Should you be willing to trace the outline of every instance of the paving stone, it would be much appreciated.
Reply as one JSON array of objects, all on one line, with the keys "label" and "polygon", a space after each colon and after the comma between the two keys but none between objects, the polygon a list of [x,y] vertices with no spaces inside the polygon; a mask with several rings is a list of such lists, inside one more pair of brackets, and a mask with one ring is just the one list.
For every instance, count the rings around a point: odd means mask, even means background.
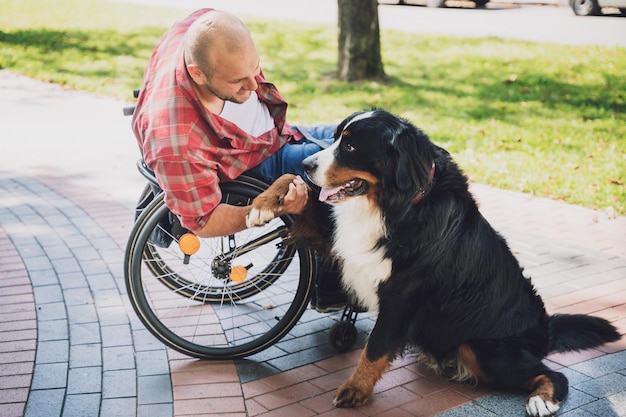
[{"label": "paving stone", "polygon": [[47,250],[45,252],[41,245],[36,242],[32,243],[34,244],[20,246],[19,251],[20,257],[23,258],[42,257],[46,257],[51,258]]},{"label": "paving stone", "polygon": [[76,324],[71,324],[70,327],[71,340],[71,344],[75,345],[101,343],[100,334],[100,328],[99,323],[78,323]]},{"label": "paving stone", "polygon": [[92,301],[92,297],[90,289],[86,286],[80,286],[82,287],[71,288],[67,288],[63,290],[63,294],[65,299],[65,304],[68,306],[79,306],[91,303]]},{"label": "paving stone", "polygon": [[616,364],[622,364],[626,363],[626,351],[622,351],[616,353],[610,354],[578,364],[570,366],[574,370],[594,378],[614,372]]},{"label": "paving stone", "polygon": [[67,394],[98,394],[98,399],[102,389],[102,367],[98,366],[88,367],[73,368],[69,369],[67,387]]},{"label": "paving stone", "polygon": [[33,287],[54,285],[58,284],[57,273],[54,269],[50,268],[49,269],[33,270],[29,270],[29,276]]},{"label": "paving stone", "polygon": [[70,345],[70,367],[73,368],[100,366],[102,365],[101,344],[97,343],[92,344],[78,345]]},{"label": "paving stone", "polygon": [[81,270],[80,266],[77,260],[73,258],[65,258],[59,259],[52,260],[52,264],[56,272],[60,274],[63,273],[80,272]]},{"label": "paving stone", "polygon": [[137,417],[137,407],[135,398],[104,398],[101,404],[100,417]]},{"label": "paving stone", "polygon": [[55,340],[53,341],[40,341],[38,344],[36,360],[37,364],[65,362],[68,362],[69,358],[69,340]]},{"label": "paving stone", "polygon": [[47,390],[57,388],[65,389],[67,382],[68,365],[66,361],[61,363],[46,363],[42,364],[38,363],[35,366],[31,389],[36,390]]},{"label": "paving stone", "polygon": [[474,403],[471,404],[463,405],[459,407],[437,414],[436,417],[494,417],[498,415],[486,409],[481,407]]},{"label": "paving stone", "polygon": [[[22,257],[23,261],[29,271],[43,271],[52,269],[53,265],[50,260],[47,256],[43,255],[44,256]],[[33,285],[42,284],[37,282],[33,282]]]},{"label": "paving stone", "polygon": [[583,406],[578,410],[582,410],[590,415],[601,417],[622,417],[626,416],[626,402],[619,403],[614,401],[610,398],[603,398],[591,403],[587,404]]},{"label": "paving stone", "polygon": [[172,393],[171,375],[167,374],[143,376],[137,377],[138,405],[169,403],[173,402]]},{"label": "paving stone", "polygon": [[98,322],[98,315],[96,311],[95,307],[91,302],[91,300],[87,300],[84,304],[80,305],[67,305],[68,321],[72,324],[78,324],[91,323]]},{"label": "paving stone", "polygon": [[51,321],[63,319],[67,319],[67,315],[65,305],[62,303],[48,303],[50,304],[37,305],[37,317],[38,321]]},{"label": "paving stone", "polygon": [[95,393],[93,394],[73,394],[67,395],[61,417],[85,417],[98,416],[100,413],[100,393]]},{"label": "paving stone", "polygon": [[85,272],[89,272],[85,267],[88,261],[93,261],[100,260],[100,256],[98,252],[95,248],[91,247],[82,247],[78,248],[75,248],[70,251],[78,261]]},{"label": "paving stone", "polygon": [[88,287],[87,281],[82,271],[77,271],[79,272],[61,273],[58,274],[58,280],[64,290],[76,288],[84,288]]},{"label": "paving stone", "polygon": [[107,290],[117,290],[118,288],[117,284],[112,274],[108,270],[100,273],[91,272],[86,275],[87,280],[91,289],[95,293]]},{"label": "paving stone", "polygon": [[61,415],[62,408],[65,398],[65,389],[48,389],[46,390],[31,390],[25,410],[24,417],[29,417],[56,416]]},{"label": "paving stone", "polygon": [[137,352],[135,359],[138,376],[161,375],[165,374],[169,375],[170,370],[167,355],[165,350],[154,350],[152,351],[145,351]]},{"label": "paving stone", "polygon": [[[82,234],[77,234],[75,235],[65,236],[64,241],[70,249],[90,247],[91,246],[90,241],[87,237]],[[77,266],[79,264],[76,262]]]},{"label": "paving stone", "polygon": [[133,345],[133,339],[131,333],[130,326],[127,324],[121,324],[123,325],[105,326],[101,326],[100,328],[102,339],[102,343],[103,347],[124,346]]},{"label": "paving stone", "polygon": [[137,412],[137,417],[169,417],[173,416],[173,407],[171,403],[169,404],[151,404],[139,405]]},{"label": "paving stone", "polygon": [[616,373],[613,373],[604,375],[597,378],[582,382],[576,385],[576,388],[597,398],[605,397],[622,391],[626,391],[626,376]]},{"label": "paving stone", "polygon": [[282,371],[289,370],[302,365],[313,363],[317,361],[325,359],[334,355],[337,352],[324,351],[318,347],[313,347],[304,350],[267,361],[269,364]]},{"label": "paving stone", "polygon": [[64,295],[60,285],[56,284],[51,285],[41,286],[33,286],[33,294],[35,298],[35,302],[39,305],[41,304],[54,303],[64,302]]},{"label": "paving stone", "polygon": [[165,349],[164,345],[159,341],[140,324],[140,328],[136,330],[133,330],[133,336],[134,344],[135,348],[138,352],[143,351],[160,350]]},{"label": "paving stone", "polygon": [[67,246],[63,245],[45,245],[45,253],[48,257],[48,258],[52,260],[69,258],[73,257],[73,254]]},{"label": "paving stone", "polygon": [[[98,255],[98,259],[82,261],[80,262],[81,268],[87,277],[94,276],[109,276],[110,280],[109,270],[107,265]],[[104,281],[104,278],[100,278],[99,281]]]},{"label": "paving stone", "polygon": [[586,393],[573,387],[570,387],[568,395],[561,405],[560,412],[565,412],[576,409],[587,404],[594,402],[597,398]]},{"label": "paving stone", "polygon": [[[585,409],[579,408],[567,412],[558,414],[561,417],[597,417],[597,415],[584,410]],[[606,416],[602,416],[605,417],[609,417],[608,415]]]},{"label": "paving stone", "polygon": [[127,315],[126,309],[122,306],[114,306],[110,307],[98,308],[98,314],[99,320],[102,326],[106,326],[121,325],[127,324],[129,319]]},{"label": "paving stone", "polygon": [[94,301],[99,312],[102,308],[109,307],[123,307],[124,303],[123,298],[126,299],[126,296],[122,294],[116,289],[100,289],[93,294]]},{"label": "paving stone", "polygon": [[133,368],[132,370],[121,370],[103,371],[103,398],[108,399],[131,397],[136,397],[137,390],[136,389],[136,372]]},{"label": "paving stone", "polygon": [[575,386],[580,383],[588,380],[592,377],[576,371],[568,367],[558,369],[558,373],[559,372],[563,373],[568,379],[569,386]]},{"label": "paving stone", "polygon": [[117,346],[113,347],[103,348],[103,371],[129,369],[135,369],[135,352],[132,346]]},{"label": "paving stone", "polygon": [[499,416],[514,417],[526,417],[526,405],[527,397],[522,394],[496,393],[498,394],[491,395],[477,399],[473,402],[481,407],[482,407]]}]

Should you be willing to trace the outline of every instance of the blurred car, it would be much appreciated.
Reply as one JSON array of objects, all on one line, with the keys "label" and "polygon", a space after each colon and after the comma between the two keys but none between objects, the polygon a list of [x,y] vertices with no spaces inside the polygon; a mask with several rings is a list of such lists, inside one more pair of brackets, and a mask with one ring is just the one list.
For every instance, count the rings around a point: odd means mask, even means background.
[{"label": "blurred car", "polygon": [[[445,7],[446,0],[415,0],[417,1],[409,0],[398,0],[396,4],[402,5],[406,4],[423,5],[430,7],[440,8]],[[469,0],[475,3],[475,7],[484,7],[490,0]]]},{"label": "blurred car", "polygon": [[569,0],[570,5],[575,14],[581,16],[600,15],[602,7],[610,7],[617,8],[622,15],[626,15],[626,0]]}]

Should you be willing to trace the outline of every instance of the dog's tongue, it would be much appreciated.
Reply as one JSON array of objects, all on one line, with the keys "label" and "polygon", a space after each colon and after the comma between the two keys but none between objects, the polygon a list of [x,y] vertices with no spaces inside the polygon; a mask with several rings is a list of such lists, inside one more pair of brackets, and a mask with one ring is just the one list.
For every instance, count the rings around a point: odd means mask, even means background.
[{"label": "dog's tongue", "polygon": [[330,188],[322,187],[320,191],[319,197],[319,201],[324,202],[328,199],[328,197],[332,195],[337,193],[341,188],[341,187]]}]

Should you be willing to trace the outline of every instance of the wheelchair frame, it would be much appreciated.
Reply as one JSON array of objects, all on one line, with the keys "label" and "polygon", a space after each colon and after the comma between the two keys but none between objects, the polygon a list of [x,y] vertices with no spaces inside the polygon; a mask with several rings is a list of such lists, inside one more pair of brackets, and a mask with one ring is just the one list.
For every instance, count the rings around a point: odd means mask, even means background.
[{"label": "wheelchair frame", "polygon": [[[126,248],[124,262],[125,281],[130,301],[139,319],[156,338],[169,347],[188,356],[204,359],[227,359],[242,358],[262,351],[283,338],[296,324],[308,306],[317,273],[317,264],[314,249],[297,245],[289,241],[289,230],[295,219],[291,214],[277,218],[262,227],[248,229],[232,235],[206,239],[198,239],[198,253],[186,254],[180,245],[182,237],[190,234],[165,205],[163,192],[159,187],[153,172],[141,160],[137,163],[139,171],[148,181],[139,201],[137,215]],[[223,204],[249,205],[254,198],[268,187],[263,181],[246,176],[241,176],[234,181],[221,184]],[[355,300],[352,296],[340,320],[330,329],[330,342],[338,351],[348,351],[356,342],[358,334],[354,324],[358,313]],[[124,108],[124,115],[132,115],[135,106]]]}]

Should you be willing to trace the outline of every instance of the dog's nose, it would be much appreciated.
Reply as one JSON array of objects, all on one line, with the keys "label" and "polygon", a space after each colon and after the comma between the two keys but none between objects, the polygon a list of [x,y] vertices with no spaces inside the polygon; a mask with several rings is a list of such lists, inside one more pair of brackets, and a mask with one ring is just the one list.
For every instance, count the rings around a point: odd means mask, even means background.
[{"label": "dog's nose", "polygon": [[308,174],[310,174],[316,170],[317,166],[317,159],[316,155],[312,155],[302,160],[302,164],[304,171]]}]

